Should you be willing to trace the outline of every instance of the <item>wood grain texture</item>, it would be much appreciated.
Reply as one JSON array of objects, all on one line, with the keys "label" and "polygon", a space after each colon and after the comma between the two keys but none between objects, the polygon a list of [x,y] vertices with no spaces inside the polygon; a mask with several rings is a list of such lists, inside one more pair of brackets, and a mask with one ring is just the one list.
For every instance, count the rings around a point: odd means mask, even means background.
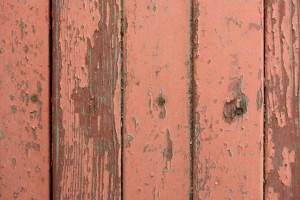
[{"label": "wood grain texture", "polygon": [[299,1],[295,0],[275,0],[277,1],[266,0],[265,5],[265,30],[265,49],[266,93],[266,120],[265,124],[266,144],[266,150],[265,175],[266,173],[265,196],[266,199],[300,199],[300,147],[299,124],[299,29]]},{"label": "wood grain texture", "polygon": [[54,47],[53,56],[54,69],[53,80],[53,115],[54,169],[54,188],[53,195],[55,199],[108,199],[112,200],[120,199],[120,151],[121,147],[120,136],[120,31],[120,2],[116,0],[98,0],[94,1],[86,0],[81,1],[53,0],[53,15],[54,19],[53,30],[54,34],[53,43]]},{"label": "wood grain texture", "polygon": [[15,199],[49,199],[50,195],[49,185],[50,177],[49,163],[50,159],[49,118],[49,31],[49,1],[31,0],[0,0],[0,7],[0,105],[0,199],[6,200]]},{"label": "wood grain texture", "polygon": [[132,0],[134,1],[124,1],[124,26],[125,31],[124,40],[124,118],[124,147],[123,196],[124,200],[143,199],[188,199],[190,190],[190,134],[189,111],[190,107],[189,99],[190,37],[190,10],[191,4],[189,0],[183,0],[172,3],[168,1]]},{"label": "wood grain texture", "polygon": [[213,1],[197,0],[194,3],[194,68],[195,90],[194,101],[195,105],[194,166],[194,200],[203,199],[262,199],[263,195],[263,76],[263,3],[259,0],[248,1],[244,0],[233,1],[229,0],[217,0]]}]

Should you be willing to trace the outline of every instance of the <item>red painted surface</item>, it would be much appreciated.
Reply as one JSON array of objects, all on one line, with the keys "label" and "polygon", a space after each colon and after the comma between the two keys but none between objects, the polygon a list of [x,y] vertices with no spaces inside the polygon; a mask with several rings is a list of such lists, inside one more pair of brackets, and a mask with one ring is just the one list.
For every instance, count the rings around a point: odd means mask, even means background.
[{"label": "red painted surface", "polygon": [[36,0],[27,1],[7,0],[1,0],[0,5],[0,98],[0,199],[6,200],[15,199],[49,199],[50,171],[49,159],[50,141],[49,126],[50,128],[49,115],[49,21],[49,2]]},{"label": "red painted surface", "polygon": [[[262,1],[222,0],[209,1],[201,0],[162,1],[152,0],[84,0],[80,1],[62,0],[44,1],[30,0],[2,0],[0,4],[0,155],[0,199],[108,199],[112,200],[161,199],[300,199],[299,187],[300,183],[299,92],[299,7],[299,0]],[[50,126],[52,126],[52,182],[50,182]],[[49,87],[50,65],[52,63],[52,92]],[[50,98],[52,103],[52,125],[49,119]],[[48,14],[52,5],[52,18]],[[52,31],[49,36],[51,22]]]},{"label": "red painted surface", "polygon": [[173,4],[167,1],[124,1],[124,8],[125,26],[124,51],[125,74],[124,105],[124,139],[123,165],[124,171],[123,178],[124,200],[141,199],[188,199],[190,190],[190,151],[189,90],[190,77],[189,73],[190,63],[190,28],[189,24],[191,3],[187,0],[179,1]]},{"label": "red painted surface", "polygon": [[53,77],[53,143],[53,160],[54,186],[53,195],[55,199],[120,199],[120,144],[120,69],[119,65],[120,53],[120,2],[115,0],[79,1],[55,0],[53,7],[54,20],[53,57],[54,70]]},{"label": "red painted surface", "polygon": [[266,150],[265,175],[266,173],[265,196],[266,199],[300,199],[300,147],[299,124],[299,24],[299,1],[293,0],[272,1],[268,0],[265,2],[266,10],[266,25],[265,30],[266,34],[265,43],[266,55],[265,53],[266,89],[266,122],[265,124]]},{"label": "red painted surface", "polygon": [[263,193],[263,58],[263,2],[258,0],[250,1],[242,1],[220,0],[210,1],[200,0],[194,2],[194,28],[195,41],[194,52],[194,66],[195,94],[194,99],[195,111],[194,121],[195,125],[194,158],[194,199],[262,199]]}]

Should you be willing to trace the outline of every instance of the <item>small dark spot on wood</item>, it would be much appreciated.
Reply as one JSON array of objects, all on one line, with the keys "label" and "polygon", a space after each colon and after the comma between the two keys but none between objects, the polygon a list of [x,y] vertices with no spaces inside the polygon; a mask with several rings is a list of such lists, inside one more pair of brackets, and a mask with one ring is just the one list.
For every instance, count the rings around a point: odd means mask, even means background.
[{"label": "small dark spot on wood", "polygon": [[247,102],[246,97],[242,92],[242,94],[236,97],[230,101],[229,102],[225,102],[223,110],[224,116],[226,121],[230,122],[231,121],[232,121],[235,116],[240,116],[246,113],[247,111]]},{"label": "small dark spot on wood", "polygon": [[24,45],[23,49],[25,53],[28,53],[29,49],[28,45]]},{"label": "small dark spot on wood", "polygon": [[244,112],[245,111],[241,108],[237,108],[235,112],[236,115],[242,115]]},{"label": "small dark spot on wood", "polygon": [[156,101],[159,106],[163,107],[164,106],[166,102],[165,98],[161,97],[158,97]]},{"label": "small dark spot on wood", "polygon": [[129,148],[131,145],[132,140],[133,142],[134,137],[132,135],[128,135],[127,137],[127,141],[126,148]]},{"label": "small dark spot on wood", "polygon": [[34,93],[31,97],[31,101],[35,103],[36,102],[38,101],[38,96],[35,94]]},{"label": "small dark spot on wood", "polygon": [[14,167],[16,166],[17,162],[16,158],[12,158],[12,163]]},{"label": "small dark spot on wood", "polygon": [[15,105],[12,105],[11,108],[12,112],[15,113],[17,112],[17,109]]},{"label": "small dark spot on wood", "polygon": [[167,111],[164,110],[160,111],[159,116],[160,119],[164,119],[166,116],[166,112]]}]

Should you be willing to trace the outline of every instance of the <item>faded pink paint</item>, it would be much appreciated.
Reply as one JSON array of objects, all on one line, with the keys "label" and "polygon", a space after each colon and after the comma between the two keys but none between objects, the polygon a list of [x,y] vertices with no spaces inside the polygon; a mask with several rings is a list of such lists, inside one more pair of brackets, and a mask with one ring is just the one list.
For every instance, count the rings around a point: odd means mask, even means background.
[{"label": "faded pink paint", "polygon": [[0,98],[0,199],[6,200],[15,199],[49,199],[50,195],[50,162],[49,105],[49,21],[49,1],[31,0],[1,0],[0,5]]},{"label": "faded pink paint", "polygon": [[194,174],[194,199],[262,199],[263,194],[263,82],[263,4],[261,0],[251,1],[214,0],[216,1],[194,0],[195,18],[194,24],[195,44],[194,52],[195,90],[195,109]]},{"label": "faded pink paint", "polygon": [[189,103],[190,63],[190,28],[189,24],[191,4],[189,0],[178,1],[174,3],[167,1],[158,1],[135,0],[131,1],[124,1],[124,24],[125,28],[124,49],[125,78],[124,101],[124,166],[123,180],[124,188],[124,200],[143,199],[188,199],[190,190],[190,153],[189,149],[190,141]]}]

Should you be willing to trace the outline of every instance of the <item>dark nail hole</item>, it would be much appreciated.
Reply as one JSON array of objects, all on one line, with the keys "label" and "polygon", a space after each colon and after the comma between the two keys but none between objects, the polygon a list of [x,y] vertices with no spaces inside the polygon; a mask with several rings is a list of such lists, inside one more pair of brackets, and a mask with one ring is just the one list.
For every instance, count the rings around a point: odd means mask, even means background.
[{"label": "dark nail hole", "polygon": [[166,100],[162,97],[158,97],[156,101],[159,106],[164,106],[166,102]]},{"label": "dark nail hole", "polygon": [[242,115],[244,112],[245,111],[241,108],[237,108],[235,112],[236,115]]},{"label": "dark nail hole", "polygon": [[31,101],[33,102],[37,102],[38,100],[38,96],[35,94],[31,96]]}]

